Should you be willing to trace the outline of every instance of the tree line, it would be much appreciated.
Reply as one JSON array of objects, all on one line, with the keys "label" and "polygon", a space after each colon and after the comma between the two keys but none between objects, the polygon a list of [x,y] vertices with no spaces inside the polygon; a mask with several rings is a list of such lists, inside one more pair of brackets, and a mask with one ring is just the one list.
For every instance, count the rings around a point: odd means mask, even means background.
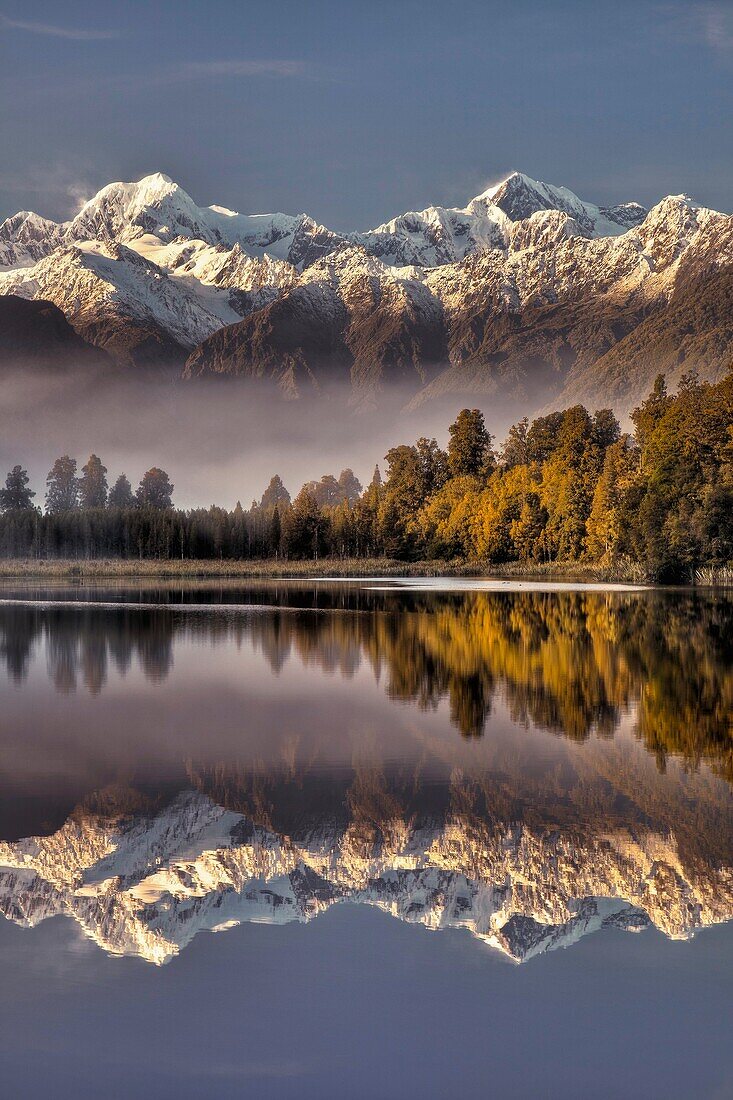
[{"label": "tree line", "polygon": [[694,373],[684,376],[675,395],[669,393],[660,375],[647,399],[632,413],[633,434],[625,434],[609,408],[590,412],[581,405],[514,424],[498,449],[479,409],[463,409],[450,427],[447,448],[426,437],[388,450],[384,478],[378,465],[365,491],[351,469],[304,484],[293,500],[278,474],[249,508],[174,509],[173,487],[166,472],[155,467],[145,474],[135,494],[123,473],[109,490],[106,467],[92,454],[77,476],[76,460],[64,455],[48,474],[44,510],[36,509],[26,470],[15,465],[0,493],[0,554],[6,557],[118,557],[264,559],[372,558],[465,560],[490,563],[614,562],[624,558],[641,564],[650,576],[662,580],[687,579],[696,567],[725,565],[733,561],[733,371],[717,384],[702,383]]}]

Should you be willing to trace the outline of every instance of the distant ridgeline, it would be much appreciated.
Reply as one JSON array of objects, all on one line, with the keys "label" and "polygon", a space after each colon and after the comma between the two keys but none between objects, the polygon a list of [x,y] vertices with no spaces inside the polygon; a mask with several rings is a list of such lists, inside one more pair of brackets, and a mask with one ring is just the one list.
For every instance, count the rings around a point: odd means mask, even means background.
[{"label": "distant ridgeline", "polygon": [[34,507],[26,471],[14,466],[0,495],[0,554],[7,558],[302,559],[387,557],[406,561],[459,560],[496,565],[504,563],[636,563],[646,576],[662,581],[689,579],[697,568],[726,566],[733,562],[733,370],[718,384],[702,383],[695,374],[684,375],[676,395],[668,394],[661,375],[647,399],[633,412],[634,436],[624,435],[610,409],[590,413],[581,405],[513,425],[498,454],[480,411],[464,409],[451,427],[447,451],[425,438],[389,449],[384,481],[378,469],[365,492],[351,470],[304,485],[293,501],[278,475],[251,508],[174,510],[169,475],[156,467],[146,473],[136,494],[123,474],[108,492],[107,470],[93,454],[78,477],[75,459],[60,457],[48,475],[45,513]]}]

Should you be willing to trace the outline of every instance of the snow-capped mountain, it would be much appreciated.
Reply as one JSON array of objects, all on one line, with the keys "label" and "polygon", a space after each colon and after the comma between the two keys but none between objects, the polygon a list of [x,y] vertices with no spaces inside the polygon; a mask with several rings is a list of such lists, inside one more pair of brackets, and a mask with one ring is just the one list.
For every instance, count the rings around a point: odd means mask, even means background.
[{"label": "snow-capped mountain", "polygon": [[604,209],[582,200],[567,188],[557,188],[535,180],[518,171],[469,201],[465,208],[430,207],[420,212],[408,212],[366,233],[351,235],[351,241],[385,262],[397,266],[433,267],[463,260],[468,256],[497,248],[505,250],[509,245],[513,223],[524,220],[541,211],[557,210],[572,216],[580,233],[590,237],[617,235],[642,222],[647,212],[639,204],[631,203]]},{"label": "snow-capped mountain", "polygon": [[[45,255],[61,242],[109,241],[128,243],[145,234],[151,234],[166,243],[176,240],[197,240],[209,245],[230,249],[237,243],[251,256],[267,254],[278,259],[289,259],[291,251],[303,256],[306,250],[305,237],[330,234],[304,214],[295,216],[282,214],[243,215],[219,206],[199,207],[181,187],[164,174],[155,173],[136,182],[109,184],[85,204],[72,220],[57,225],[26,212],[0,225],[0,241],[14,243],[16,234],[20,235],[20,244],[41,221],[46,226],[47,246],[44,250]],[[13,223],[19,218],[24,219],[16,229]]]},{"label": "snow-capped mountain", "polygon": [[0,224],[0,269],[30,266],[63,243],[63,231],[61,226],[30,211],[20,211]]},{"label": "snow-capped mountain", "polygon": [[730,867],[713,867],[685,857],[674,838],[645,828],[604,830],[590,828],[555,829],[519,824],[480,827],[475,819],[458,816],[416,820],[388,814],[367,831],[358,811],[345,821],[311,820],[289,835],[215,803],[203,793],[191,789],[157,812],[105,816],[77,811],[55,835],[0,844],[0,911],[9,919],[27,927],[60,913],[74,918],[88,936],[109,953],[135,955],[159,965],[176,955],[201,930],[219,931],[247,921],[275,923],[310,920],[336,903],[372,904],[399,919],[431,929],[461,928],[518,962],[559,947],[567,947],[586,934],[609,926],[636,932],[652,924],[672,938],[687,938],[699,928],[733,918],[733,874]]},{"label": "snow-capped mountain", "polygon": [[430,380],[447,357],[442,303],[420,279],[403,277],[399,271],[366,254],[354,245],[321,259],[308,268],[287,291],[237,324],[218,331],[191,353],[186,363],[184,378],[216,374],[248,375],[273,379],[288,398],[327,388],[332,380],[348,374],[355,394],[368,398],[396,381],[418,385]]},{"label": "snow-capped mountain", "polygon": [[220,206],[201,207],[176,183],[160,172],[134,183],[110,183],[87,202],[70,222],[57,224],[26,210],[0,224],[0,266],[28,266],[60,245],[89,241],[129,243],[148,233],[167,243],[177,240],[199,241],[225,250],[237,245],[250,257],[269,256],[303,268],[348,243],[363,247],[368,253],[393,264],[430,266],[460,260],[469,254],[506,244],[510,224],[540,210],[557,209],[571,214],[590,237],[618,233],[643,220],[645,210],[633,203],[607,211],[581,200],[569,190],[549,186],[517,172],[469,202],[465,209],[432,207],[422,211],[406,213],[372,230],[342,235],[319,225],[305,214],[289,215],[283,213],[244,215]]},{"label": "snow-capped mountain", "polygon": [[524,411],[552,400],[557,406],[582,401],[592,405],[614,404],[622,413],[645,396],[657,371],[666,369],[672,380],[694,364],[704,377],[721,377],[733,354],[729,301],[733,259],[733,218],[699,207],[683,196],[663,200],[638,226],[615,236],[587,237],[573,216],[557,210],[542,210],[510,225],[506,248],[492,247],[458,262],[429,268],[380,266],[380,285],[392,287],[392,294],[365,294],[374,277],[374,261],[359,250],[345,250],[328,259],[333,275],[317,282],[323,295],[315,299],[306,289],[321,270],[318,264],[302,274],[290,290],[234,326],[214,333],[190,355],[185,374],[269,375],[280,384],[284,364],[301,373],[300,393],[315,383],[325,385],[340,363],[342,378],[348,369],[356,400],[373,400],[397,372],[403,380],[411,375],[416,391],[413,406],[439,398],[513,400]]},{"label": "snow-capped mountain", "polygon": [[387,393],[393,378],[413,388],[413,403],[472,395],[515,401],[524,411],[547,402],[613,403],[622,412],[639,400],[660,368],[674,376],[695,365],[705,377],[720,377],[733,353],[733,334],[728,319],[733,248],[732,219],[679,196],[665,199],[648,212],[634,202],[606,208],[580,199],[574,192],[513,173],[460,208],[433,207],[404,214],[368,232],[335,233],[305,215],[242,215],[219,206],[200,207],[175,182],[160,174],[105,187],[68,222],[57,224],[25,211],[0,225],[0,293],[54,302],[84,339],[108,351],[122,364],[174,363],[188,377],[229,375],[270,379],[286,397],[327,390],[336,381],[350,385],[355,405],[370,405]]},{"label": "snow-capped mountain", "polygon": [[590,237],[617,235],[641,223],[648,212],[639,204],[634,202],[603,208],[580,199],[566,187],[557,187],[534,180],[520,172],[514,172],[508,177],[485,191],[469,204],[468,210],[475,214],[498,207],[513,222],[524,220],[543,210],[558,210],[571,216],[584,234]]}]

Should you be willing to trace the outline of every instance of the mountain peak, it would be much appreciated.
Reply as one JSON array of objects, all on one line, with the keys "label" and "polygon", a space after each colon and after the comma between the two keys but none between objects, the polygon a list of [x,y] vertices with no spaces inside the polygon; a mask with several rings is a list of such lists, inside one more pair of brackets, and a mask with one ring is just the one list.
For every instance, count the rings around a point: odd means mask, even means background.
[{"label": "mountain peak", "polygon": [[183,190],[168,176],[162,173],[154,173],[130,182],[115,181],[101,188],[95,195],[85,202],[74,221],[83,216],[88,211],[112,204],[122,207],[128,210],[160,201],[169,195],[177,193],[188,198]]},{"label": "mountain peak", "polygon": [[155,172],[141,178],[138,182],[138,186],[147,186],[157,184],[173,184],[173,179],[166,174],[161,172]]},{"label": "mountain peak", "polygon": [[183,190],[169,176],[163,173],[157,172],[141,178],[137,183],[129,186],[134,188],[139,195],[149,196],[152,199],[177,191]]},{"label": "mountain peak", "polygon": [[568,188],[545,183],[515,170],[498,183],[492,185],[470,202],[468,208],[470,212],[486,211],[491,207],[500,209],[513,222],[524,220],[543,210],[557,210],[567,214],[575,220],[583,234],[590,237],[619,234],[640,223],[646,215],[646,210],[638,204],[628,202],[617,207],[601,208],[597,205],[583,200]]},{"label": "mountain peak", "polygon": [[492,197],[501,191],[509,189],[515,189],[522,186],[536,188],[544,185],[526,174],[518,170],[513,170],[509,174],[487,188],[477,197]]}]

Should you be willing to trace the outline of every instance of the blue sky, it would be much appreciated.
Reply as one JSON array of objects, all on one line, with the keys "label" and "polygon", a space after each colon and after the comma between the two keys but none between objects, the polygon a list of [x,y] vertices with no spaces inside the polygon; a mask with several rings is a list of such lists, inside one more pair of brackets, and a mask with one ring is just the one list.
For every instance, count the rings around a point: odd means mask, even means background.
[{"label": "blue sky", "polygon": [[605,203],[634,199],[650,204],[666,193],[688,192],[705,204],[732,211],[733,129],[730,123],[733,86],[733,2],[664,3],[588,0],[414,2],[410,0],[269,0],[268,4],[226,0],[25,2],[0,0],[0,217],[26,206],[55,218],[66,216],[103,184],[160,170],[176,178],[200,203],[218,203],[244,211],[303,210],[336,229],[367,228],[404,210],[434,203],[461,204],[513,168],[574,189],[586,198]]}]

